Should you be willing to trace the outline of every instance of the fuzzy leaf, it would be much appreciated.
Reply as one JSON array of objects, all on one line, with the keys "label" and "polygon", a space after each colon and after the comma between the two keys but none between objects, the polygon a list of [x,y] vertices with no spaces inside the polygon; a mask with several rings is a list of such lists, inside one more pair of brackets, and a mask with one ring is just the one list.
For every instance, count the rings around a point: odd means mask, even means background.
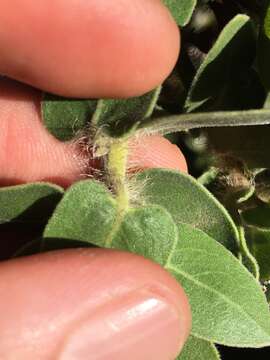
[{"label": "fuzzy leaf", "polygon": [[256,259],[259,265],[260,269],[260,277],[262,281],[269,280],[270,278],[270,229],[266,229],[260,228],[253,226],[246,226],[247,242],[248,240],[249,247],[252,253]]},{"label": "fuzzy leaf", "polygon": [[[158,206],[154,206],[136,209],[129,209],[125,215],[117,214],[116,204],[110,193],[99,183],[92,181],[84,181],[68,190],[49,222],[44,232],[45,246],[46,248],[46,240],[50,242],[49,246],[52,248],[51,243],[64,239],[69,241],[74,244],[74,241],[85,242],[93,244],[101,247],[114,248],[129,250],[136,253],[143,253],[143,255],[163,265],[165,264],[170,249],[177,238],[177,228],[170,214],[164,209]],[[76,206],[76,213],[74,217],[74,209]]]},{"label": "fuzzy leaf", "polygon": [[135,182],[142,182],[142,192],[141,197],[145,204],[156,204],[165,208],[173,217],[176,224],[181,223],[186,223],[202,230],[232,251],[236,251],[238,242],[238,232],[231,218],[226,210],[214,197],[207,189],[198,183],[195,179],[188,175],[175,171],[159,169],[152,169],[139,174],[135,177]]},{"label": "fuzzy leaf", "polygon": [[167,7],[168,7],[175,19],[178,24],[178,25],[183,26],[187,24],[190,20],[195,7],[197,2],[197,0],[163,0],[163,1]]},{"label": "fuzzy leaf", "polygon": [[117,213],[115,201],[110,193],[99,183],[92,181],[86,181],[76,184],[68,190],[45,229],[44,238],[63,238],[93,243],[98,246],[112,247],[117,249],[128,250],[147,257],[158,262],[174,275],[182,284],[189,297],[193,313],[193,335],[229,345],[246,346],[261,346],[270,343],[270,326],[267,305],[259,285],[255,280],[231,253],[203,232],[185,224],[179,224],[177,229],[172,217],[166,210],[158,206],[150,206],[133,209],[129,209],[124,213]]},{"label": "fuzzy leaf", "polygon": [[95,238],[95,242],[103,241],[110,233],[117,216],[117,205],[107,189],[99,183],[91,180],[77,182],[67,190],[62,200],[58,205],[53,215],[45,229],[44,238],[55,239],[61,239],[73,241],[86,242],[92,243]]},{"label": "fuzzy leaf", "polygon": [[215,346],[211,343],[202,339],[197,338],[193,336],[190,336],[183,349],[181,353],[177,358],[176,360],[220,360],[220,357],[218,352]]},{"label": "fuzzy leaf", "polygon": [[256,52],[256,48],[255,35],[253,27],[249,17],[245,15],[237,15],[226,25],[213,47],[210,51],[201,65],[193,81],[187,98],[185,107],[187,112],[195,111],[199,108],[215,110],[234,110],[230,102],[235,99],[235,94],[232,94],[241,81],[241,76],[245,78],[245,72],[252,64],[254,60]]},{"label": "fuzzy leaf", "polygon": [[23,222],[38,223],[45,222],[55,209],[55,207],[62,197],[63,189],[58,186],[46,183],[35,183],[31,184],[5,187],[0,188],[0,224],[11,222]]},{"label": "fuzzy leaf", "polygon": [[92,118],[92,122],[96,127],[101,128],[106,132],[107,132],[113,137],[121,136],[128,132],[144,119],[151,116],[159,96],[161,88],[160,87],[142,96],[126,99],[111,99],[99,100],[96,110]]},{"label": "fuzzy leaf", "polygon": [[[106,243],[105,246],[130,251],[142,255],[157,262],[162,266],[166,266],[170,254],[178,240],[178,233],[177,228],[171,216],[164,208],[157,206],[149,206],[136,209],[130,209],[123,218],[122,221],[110,243]],[[97,244],[95,241],[95,245],[104,246],[104,244]]]},{"label": "fuzzy leaf", "polygon": [[121,136],[132,129],[139,122],[146,118],[151,116],[159,96],[161,87],[158,88],[142,96],[128,99],[102,99],[98,100],[70,99],[63,98],[50,94],[46,94],[42,103],[42,115],[44,123],[47,128],[54,136],[63,141],[71,140],[79,131],[85,129],[91,122],[95,127],[102,128],[103,131],[114,137]]},{"label": "fuzzy leaf", "polygon": [[96,108],[97,101],[91,101],[76,99],[70,99],[64,98],[49,94],[45,94],[42,103],[42,115],[44,123],[46,127],[54,136],[60,140],[65,141],[70,140],[76,135],[78,131],[83,129],[88,123],[91,119],[91,117]]},{"label": "fuzzy leaf", "polygon": [[192,310],[193,323],[192,334],[210,341],[230,346],[245,347],[258,347],[270,345],[270,317],[267,302],[258,282],[253,277],[230,252],[203,232],[183,223],[179,228],[179,241],[170,257],[166,267],[179,281],[187,293]]}]

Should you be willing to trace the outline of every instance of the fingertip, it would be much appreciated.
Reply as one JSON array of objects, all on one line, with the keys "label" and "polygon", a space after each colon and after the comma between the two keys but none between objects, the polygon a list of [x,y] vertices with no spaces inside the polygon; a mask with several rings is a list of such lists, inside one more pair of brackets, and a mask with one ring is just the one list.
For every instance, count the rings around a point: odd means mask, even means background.
[{"label": "fingertip", "polygon": [[[167,77],[173,68],[178,58],[180,46],[180,37],[179,30],[170,13],[160,0],[125,0],[118,2],[111,0],[88,1],[84,0],[69,2],[67,7],[66,0],[56,0],[52,3],[45,1],[22,0],[2,1],[0,19],[1,24],[0,45],[1,52],[0,65],[0,71],[10,77],[50,92],[69,97],[127,97],[140,95],[156,87]],[[10,30],[16,27],[17,31]]]},{"label": "fingertip", "polygon": [[0,355],[4,354],[16,359],[35,358],[42,360],[57,358],[62,360],[84,358],[92,353],[98,354],[101,360],[123,360],[152,359],[162,360],[175,358],[183,345],[190,331],[191,317],[187,298],[181,286],[163,269],[158,265],[134,254],[102,249],[81,249],[77,250],[59,251],[0,263],[1,282],[0,280],[1,303],[3,308],[8,307],[9,311],[0,318]]},{"label": "fingertip", "polygon": [[133,139],[130,144],[130,148],[129,165],[131,169],[165,168],[169,169],[176,170],[187,173],[188,171],[187,163],[185,158],[179,147],[171,143],[170,141],[163,137],[158,135],[152,136],[146,136]]},{"label": "fingertip", "polygon": [[78,150],[74,145],[61,142],[52,136],[45,128],[42,122],[40,110],[41,93],[32,88],[6,78],[0,78],[0,105],[1,109],[0,118],[1,127],[0,136],[0,186],[6,186],[38,181],[46,181],[56,183],[62,186],[66,187],[76,180],[79,179],[84,169],[83,164],[83,158],[79,156]]}]

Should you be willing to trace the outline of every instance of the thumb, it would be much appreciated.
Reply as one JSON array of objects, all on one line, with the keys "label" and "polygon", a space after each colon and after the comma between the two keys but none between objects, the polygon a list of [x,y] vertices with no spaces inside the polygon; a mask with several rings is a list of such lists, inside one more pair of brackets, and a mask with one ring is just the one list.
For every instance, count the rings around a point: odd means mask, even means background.
[{"label": "thumb", "polygon": [[150,360],[171,360],[175,358],[182,347],[189,333],[191,320],[190,311],[187,299],[182,289],[174,279],[158,265],[136,255],[111,250],[93,249],[59,251],[0,263],[0,282],[1,308],[7,310],[0,315],[0,356],[2,360],[48,359],[71,360],[80,359],[103,360]]}]

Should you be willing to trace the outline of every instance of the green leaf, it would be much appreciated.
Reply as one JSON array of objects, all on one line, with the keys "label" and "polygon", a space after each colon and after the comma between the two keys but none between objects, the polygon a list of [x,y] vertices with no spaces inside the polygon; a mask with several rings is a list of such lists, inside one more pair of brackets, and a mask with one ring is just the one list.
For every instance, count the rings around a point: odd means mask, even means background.
[{"label": "green leaf", "polygon": [[258,62],[261,79],[265,87],[269,92],[270,88],[270,74],[269,70],[270,56],[270,1],[266,0],[265,2],[266,6],[264,16],[262,20],[262,24],[261,28],[259,41],[258,46]]},{"label": "green leaf", "polygon": [[[256,52],[255,32],[249,17],[245,15],[237,15],[226,25],[213,47],[210,51],[201,65],[193,81],[187,98],[185,107],[187,112],[191,112],[200,108],[204,110],[210,109],[213,110],[233,110],[234,106],[232,106],[231,101],[235,104],[235,90],[246,77],[245,73],[251,66],[254,60]],[[239,100],[241,100],[241,94],[239,94]],[[241,93],[241,86],[239,90]]]},{"label": "green leaf", "polygon": [[178,24],[178,25],[183,26],[187,24],[190,20],[193,12],[195,8],[197,1],[198,0],[163,0],[163,1],[167,7],[168,7],[175,19]]},{"label": "green leaf", "polygon": [[164,208],[157,206],[149,206],[136,209],[131,209],[125,214],[110,243],[100,244],[95,241],[95,245],[111,247],[119,249],[126,250],[142,255],[154,261],[158,262],[161,266],[166,266],[170,253],[174,248],[178,240],[178,233],[177,228],[171,216]]},{"label": "green leaf", "polygon": [[159,96],[162,87],[158,87],[158,88],[142,96],[126,99],[111,99],[99,100],[96,110],[92,118],[92,122],[96,127],[101,128],[111,136],[114,137],[121,136],[130,131],[138,125],[138,123],[151,116]]},{"label": "green leaf", "polygon": [[213,239],[201,231],[183,223],[179,228],[179,240],[172,253],[166,267],[178,280],[183,286],[188,297],[192,310],[193,325],[192,330],[193,335],[209,341],[231,346],[244,347],[262,347],[270,344],[270,316],[267,302],[259,284],[231,253]]},{"label": "green leaf", "polygon": [[151,116],[161,91],[161,87],[158,88],[142,96],[128,99],[105,99],[95,100],[73,99],[68,99],[49,94],[46,94],[42,103],[42,115],[45,126],[54,136],[63,141],[71,140],[80,130],[84,130],[91,122],[96,127],[100,128],[105,132],[114,137],[121,136],[130,131],[136,126],[136,124]]},{"label": "green leaf", "polygon": [[176,224],[181,223],[186,223],[202,230],[232,251],[236,253],[238,246],[238,233],[234,223],[226,210],[214,197],[207,189],[198,183],[195,179],[188,175],[175,171],[159,169],[151,169],[137,175],[134,182],[142,183],[141,198],[144,203],[149,204],[156,204],[165,208],[173,217]]},{"label": "green leaf", "polygon": [[0,224],[11,222],[41,223],[46,222],[54,210],[57,203],[61,200],[63,193],[63,189],[58,186],[46,183],[35,183],[31,184],[5,187],[0,188]]},{"label": "green leaf", "polygon": [[183,349],[181,353],[177,358],[176,360],[220,360],[220,357],[218,352],[215,346],[211,343],[202,339],[197,338],[193,336],[190,336]]},{"label": "green leaf", "polygon": [[[65,239],[74,244],[74,241],[91,243],[101,247],[116,248],[126,250],[137,253],[143,253],[143,255],[161,264],[165,264],[168,252],[177,238],[177,228],[170,214],[163,208],[156,206],[134,209],[130,209],[122,216],[117,216],[117,211],[115,201],[107,190],[99,183],[92,181],[84,181],[73,186],[65,195],[49,222],[44,233],[44,244],[46,248],[46,241],[50,242],[49,246],[52,247],[50,243]],[[76,214],[74,214],[74,207],[76,207]],[[155,258],[151,257],[154,252]]]},{"label": "green leaf", "polygon": [[45,228],[44,234],[44,238],[53,239],[60,239],[83,242],[100,242],[109,235],[117,217],[117,205],[110,193],[102,184],[91,180],[81,181],[76,183],[67,190],[62,200],[58,205],[52,217]]},{"label": "green leaf", "polygon": [[43,121],[46,127],[54,136],[60,140],[65,141],[70,140],[76,135],[78,131],[84,129],[86,125],[90,122],[92,115],[96,108],[97,102],[96,100],[90,101],[78,99],[70,99],[64,98],[49,94],[45,94],[42,103],[42,115]]},{"label": "green leaf", "polygon": [[259,285],[255,280],[231,253],[206,234],[188,225],[179,223],[178,231],[169,212],[159,206],[148,206],[139,208],[129,209],[124,213],[117,213],[115,201],[103,185],[93,181],[85,181],[74,185],[68,190],[45,229],[44,238],[63,238],[93,243],[98,246],[127,250],[147,257],[158,262],[174,275],[184,287],[189,297],[193,313],[193,335],[228,345],[245,346],[261,346],[270,343],[270,329],[269,316],[266,302]]},{"label": "green leaf", "polygon": [[262,281],[270,280],[270,229],[264,229],[253,226],[246,226],[246,231],[248,244],[251,251],[258,263],[260,268],[260,277]]}]

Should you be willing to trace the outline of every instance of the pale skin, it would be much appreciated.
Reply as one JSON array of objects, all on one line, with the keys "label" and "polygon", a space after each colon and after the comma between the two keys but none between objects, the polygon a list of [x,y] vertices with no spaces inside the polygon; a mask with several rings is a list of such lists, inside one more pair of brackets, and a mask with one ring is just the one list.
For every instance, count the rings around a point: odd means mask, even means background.
[{"label": "pale skin", "polygon": [[[44,0],[2,0],[0,15],[0,73],[8,76],[0,79],[0,186],[37,181],[52,181],[66,187],[82,177],[83,169],[73,144],[59,142],[46,131],[40,118],[40,89],[62,95],[76,97],[126,97],[140,95],[160,84],[170,73],[178,57],[180,45],[179,31],[171,16],[159,0],[55,0],[51,2]],[[179,284],[159,266],[141,257],[122,252],[98,249],[85,249],[54,252],[0,263],[0,358],[4,360],[22,360],[26,359],[51,360],[89,359],[94,360],[173,360],[187,339],[191,325],[191,316],[187,298]],[[142,168],[163,167],[187,171],[185,159],[178,148],[159,136],[145,138],[143,151],[139,142],[131,145],[130,162]]]}]

